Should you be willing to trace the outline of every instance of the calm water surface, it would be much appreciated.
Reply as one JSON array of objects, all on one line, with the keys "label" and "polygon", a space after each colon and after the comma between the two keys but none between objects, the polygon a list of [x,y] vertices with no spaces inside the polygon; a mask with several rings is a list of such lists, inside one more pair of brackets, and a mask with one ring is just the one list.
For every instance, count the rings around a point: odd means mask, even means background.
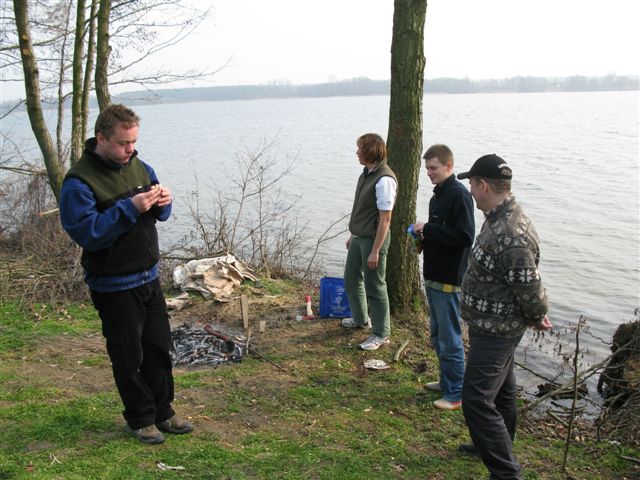
[{"label": "calm water surface", "polygon": [[[639,92],[430,95],[424,96],[424,148],[434,143],[447,143],[454,151],[457,172],[468,169],[478,156],[495,152],[507,160],[514,170],[513,190],[534,222],[541,238],[542,259],[540,269],[551,300],[550,316],[557,327],[574,325],[582,314],[588,318],[593,334],[609,341],[617,325],[633,318],[634,309],[640,305],[639,120]],[[182,232],[191,225],[185,204],[197,181],[201,204],[210,203],[217,188],[223,190],[235,168],[234,159],[245,150],[257,152],[262,144],[275,139],[274,157],[282,165],[296,157],[293,173],[282,181],[283,190],[289,201],[297,199],[296,208],[301,220],[308,221],[309,249],[324,230],[341,215],[350,212],[356,180],[361,170],[355,155],[355,139],[361,134],[369,131],[387,135],[389,96],[306,99],[272,99],[248,101],[190,103],[135,107],[142,119],[138,149],[142,158],[152,163],[162,182],[171,188],[176,198],[173,223],[162,227],[164,237]],[[345,234],[324,245],[320,257],[327,275],[342,276],[345,257]],[[418,220],[425,220],[432,187],[422,168],[418,196]],[[608,347],[593,338],[584,340],[589,346],[588,361],[604,357]],[[484,219],[477,211],[478,230]]]}]

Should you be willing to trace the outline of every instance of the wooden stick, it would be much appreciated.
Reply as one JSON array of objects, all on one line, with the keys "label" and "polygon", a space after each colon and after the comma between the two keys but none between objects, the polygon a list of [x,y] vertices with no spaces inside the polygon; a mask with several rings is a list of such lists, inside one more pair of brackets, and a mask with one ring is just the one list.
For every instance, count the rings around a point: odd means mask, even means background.
[{"label": "wooden stick", "polygon": [[249,346],[251,338],[252,330],[253,329],[249,328],[247,334],[246,345],[246,349],[248,353],[249,350]]},{"label": "wooden stick", "polygon": [[398,363],[401,354],[411,341],[407,338],[400,346],[396,351],[393,356],[393,360]]},{"label": "wooden stick", "polygon": [[57,208],[49,210],[48,211],[40,212],[38,214],[39,217],[43,217],[57,213],[58,213],[59,209]]},{"label": "wooden stick", "polygon": [[241,313],[244,329],[247,330],[249,326],[249,316],[248,318],[249,312],[248,300],[246,296],[247,295],[241,295],[240,298]]},{"label": "wooden stick", "polygon": [[517,366],[542,379],[547,381],[549,383],[557,386],[557,383],[553,380],[548,378],[526,366],[525,365],[518,362],[519,361],[514,361],[514,362]]},{"label": "wooden stick", "polygon": [[557,421],[565,427],[568,427],[568,423],[562,419],[552,411],[551,410],[547,410],[547,414],[551,417]]},{"label": "wooden stick", "polygon": [[[559,392],[564,392],[571,391],[573,386],[574,380],[572,380],[547,393],[527,404],[523,407],[523,411],[530,411],[542,402],[546,400],[550,397],[558,395]],[[578,375],[577,380],[581,382],[586,380],[591,376],[597,373],[597,371],[608,363],[613,355],[609,356]]]},{"label": "wooden stick", "polygon": [[277,368],[287,373],[291,373],[290,372],[273,361],[264,355],[252,348],[248,348],[249,353],[253,354],[265,360]]}]

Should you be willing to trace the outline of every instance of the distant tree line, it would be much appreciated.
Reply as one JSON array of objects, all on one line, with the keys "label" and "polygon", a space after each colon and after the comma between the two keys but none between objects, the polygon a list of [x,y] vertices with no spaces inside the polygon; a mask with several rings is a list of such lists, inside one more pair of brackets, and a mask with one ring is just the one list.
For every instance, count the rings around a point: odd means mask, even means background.
[{"label": "distant tree line", "polygon": [[521,76],[503,79],[476,80],[448,78],[441,78],[425,81],[425,93],[497,93],[552,92],[604,91],[633,90],[639,90],[640,85],[639,76],[624,76],[608,75],[596,77],[574,76],[557,78],[553,77],[527,77]]},{"label": "distant tree line", "polygon": [[[279,84],[233,86],[175,89],[162,89],[151,91],[128,92],[116,96],[119,101],[134,104],[157,103],[173,103],[201,101],[245,100],[263,98],[283,98],[298,97],[303,98],[345,96],[388,95],[391,83],[387,80],[373,80],[366,78],[354,78],[337,82],[305,85]],[[556,78],[552,77],[515,77],[503,79],[480,80],[448,78],[425,79],[423,91],[427,94],[433,93],[450,94],[473,93],[505,93],[550,92],[607,91],[640,90],[640,80],[638,76],[626,76],[609,75],[597,77],[577,76]]]}]

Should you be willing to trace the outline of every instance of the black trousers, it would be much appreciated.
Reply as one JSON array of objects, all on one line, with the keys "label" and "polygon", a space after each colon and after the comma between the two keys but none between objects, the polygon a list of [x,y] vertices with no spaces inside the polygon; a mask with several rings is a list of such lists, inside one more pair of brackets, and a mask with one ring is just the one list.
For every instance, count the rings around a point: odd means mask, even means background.
[{"label": "black trousers", "polygon": [[514,457],[512,451],[512,445],[515,438],[517,417],[517,402],[516,380],[514,370],[514,353],[522,337],[512,338],[505,338],[469,332],[470,346],[463,383],[462,396],[463,413],[473,442],[481,456],[483,462],[491,474],[490,479],[521,480],[522,468]]},{"label": "black trousers", "polygon": [[116,385],[124,406],[123,416],[133,430],[161,422],[172,417],[175,413],[171,406],[174,396],[174,388],[171,359],[169,353],[171,346],[171,335],[166,304],[159,281],[155,281],[129,290],[105,293],[91,291],[91,297],[102,321],[102,332],[106,340],[107,351],[111,360],[113,373]]}]

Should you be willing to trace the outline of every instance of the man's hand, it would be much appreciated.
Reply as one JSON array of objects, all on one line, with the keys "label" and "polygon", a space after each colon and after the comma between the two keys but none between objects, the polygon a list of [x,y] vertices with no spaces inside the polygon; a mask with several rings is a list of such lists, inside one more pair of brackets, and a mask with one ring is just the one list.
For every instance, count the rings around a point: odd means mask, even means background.
[{"label": "man's hand", "polygon": [[346,249],[349,250],[350,246],[350,245],[352,241],[353,236],[351,235],[350,235],[346,242]]},{"label": "man's hand", "polygon": [[159,207],[163,207],[168,205],[172,203],[172,197],[171,193],[169,189],[163,186],[160,186],[156,189],[160,191],[160,197],[157,202],[156,205]]},{"label": "man's hand", "polygon": [[379,253],[378,251],[372,250],[367,260],[367,265],[369,269],[373,270],[378,267],[379,257]]},{"label": "man's hand", "polygon": [[415,233],[422,234],[423,229],[425,224],[423,223],[414,223],[413,225]]},{"label": "man's hand", "polygon": [[539,324],[535,325],[535,329],[543,331],[551,330],[553,326],[550,320],[546,314]]},{"label": "man's hand", "polygon": [[[162,188],[154,189],[147,192],[140,193],[132,197],[131,198],[134,205],[140,213],[144,213],[151,209],[154,205],[160,201],[162,193]],[[169,197],[170,200],[170,194]]]}]

